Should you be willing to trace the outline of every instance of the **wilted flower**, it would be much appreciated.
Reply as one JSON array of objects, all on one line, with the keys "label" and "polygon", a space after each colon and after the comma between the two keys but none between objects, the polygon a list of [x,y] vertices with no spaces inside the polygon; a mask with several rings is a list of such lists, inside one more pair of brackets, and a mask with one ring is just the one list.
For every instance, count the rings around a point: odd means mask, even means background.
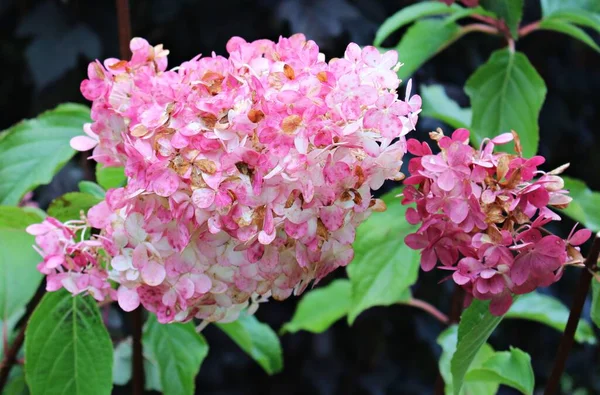
[{"label": "wilted flower", "polygon": [[[452,279],[476,299],[491,300],[490,309],[493,314],[500,315],[506,312],[512,303],[512,295],[530,292],[539,287],[546,287],[559,279],[566,264],[577,264],[583,262],[578,247],[590,237],[591,233],[587,229],[580,230],[565,240],[551,234],[543,226],[561,217],[547,207],[564,208],[572,200],[563,188],[564,182],[557,174],[562,170],[545,173],[536,168],[545,161],[541,155],[528,159],[522,157],[517,134],[508,133],[484,141],[479,151],[469,146],[469,132],[465,129],[458,129],[449,137],[435,131],[431,135],[442,151],[435,155],[427,144],[412,139],[407,142],[409,152],[416,156],[408,163],[411,174],[405,181],[403,204],[416,203],[416,207],[407,208],[406,215],[408,222],[421,225],[417,232],[407,236],[405,242],[411,248],[421,250],[421,267],[427,272],[438,265],[442,269],[453,271]],[[504,144],[514,139],[517,155],[493,152],[496,144]]]}]

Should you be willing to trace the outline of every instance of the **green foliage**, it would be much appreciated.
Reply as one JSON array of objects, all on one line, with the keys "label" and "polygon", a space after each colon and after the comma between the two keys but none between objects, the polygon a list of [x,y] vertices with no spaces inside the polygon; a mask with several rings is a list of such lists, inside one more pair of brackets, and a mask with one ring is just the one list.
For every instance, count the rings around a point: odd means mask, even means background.
[{"label": "green foliage", "polygon": [[455,102],[447,96],[442,85],[435,85],[422,86],[420,94],[422,101],[422,111],[421,115],[440,120],[456,129],[461,128],[469,128],[471,123],[472,113],[471,108],[462,108]]},{"label": "green foliage", "polygon": [[101,164],[97,162],[96,169],[96,177],[98,184],[106,190],[113,188],[117,188],[126,185],[126,178],[123,167],[105,167]]},{"label": "green foliage", "polygon": [[409,287],[416,282],[419,269],[420,253],[411,249],[404,244],[404,239],[406,235],[415,231],[416,227],[408,223],[405,219],[405,213],[406,209],[395,196],[401,193],[401,189],[395,189],[382,196],[382,200],[387,204],[387,210],[382,213],[373,213],[357,230],[356,240],[353,246],[355,251],[354,259],[347,268],[352,288],[351,305],[348,316],[348,320],[351,325],[361,312],[373,306],[386,306],[402,301],[406,301],[410,296]]},{"label": "green foliage", "polygon": [[[437,342],[442,348],[442,353],[439,360],[439,370],[444,380],[445,388],[445,394],[449,395],[454,393],[453,378],[451,371],[451,360],[456,350],[458,329],[458,325],[452,325],[442,332],[438,337]],[[460,393],[462,395],[493,395],[497,393],[498,388],[498,384],[494,382],[473,382],[466,378]],[[471,369],[479,368],[485,361],[494,355],[494,349],[485,342],[477,352],[471,365]]]},{"label": "green foliage", "polygon": [[572,24],[559,19],[552,18],[545,20],[541,21],[539,27],[543,30],[549,30],[558,32],[569,35],[574,38],[578,39],[592,48],[597,52],[600,52],[600,48],[594,41],[585,31],[578,27]]},{"label": "green foliage", "polygon": [[[504,317],[506,319],[510,318],[525,319],[538,322],[549,326],[561,332],[565,329],[569,314],[569,309],[559,300],[551,296],[538,293],[539,292],[533,292],[528,294],[522,295],[521,294]],[[580,343],[596,344],[596,338],[590,325],[584,320],[580,320],[575,335],[575,340]]]},{"label": "green foliage", "polygon": [[452,357],[451,364],[451,369],[454,393],[458,395],[463,385],[465,376],[480,350],[503,317],[493,316],[489,311],[489,302],[474,299],[469,307],[462,314],[458,330],[458,340],[456,350]]},{"label": "green foliage", "polygon": [[470,77],[465,86],[465,91],[470,98],[473,112],[472,125],[472,134],[476,144],[480,143],[484,137],[493,137],[501,133],[508,132],[512,129],[519,134],[525,157],[536,155],[539,138],[538,116],[546,94],[546,85],[524,54],[517,52],[512,52],[508,49],[502,49],[493,53],[489,60]]},{"label": "green foliage", "polygon": [[68,145],[71,138],[82,134],[83,123],[89,122],[89,108],[81,105],[68,103],[60,105],[54,109],[46,112],[33,119],[23,121],[6,130],[0,137],[0,204],[11,205],[16,205],[25,193],[42,184],[50,182],[53,176],[76,152]]},{"label": "green foliage", "polygon": [[411,76],[414,71],[436,54],[440,52],[460,37],[461,33],[460,27],[455,22],[447,22],[437,19],[425,19],[417,22],[410,27],[403,36],[400,42],[396,48],[399,54],[400,60],[404,64],[398,72],[400,78],[405,79]]},{"label": "green foliage", "polygon": [[78,185],[80,192],[88,194],[100,199],[104,199],[106,194],[104,189],[99,185],[93,182],[89,181],[81,181]]},{"label": "green foliage", "polygon": [[90,296],[73,296],[64,290],[46,294],[30,318],[25,335],[25,350],[26,356],[25,369],[27,382],[32,395],[43,394],[67,394],[80,395],[110,394],[112,387],[113,348],[109,335],[104,325],[95,300]]},{"label": "green foliage", "polygon": [[518,39],[518,29],[523,13],[523,0],[481,0],[481,6],[485,9],[494,13],[498,19],[503,20],[506,24],[510,31],[511,35],[514,39]]},{"label": "green foliage", "polygon": [[165,395],[194,395],[195,377],[199,371],[202,363],[208,353],[208,345],[203,336],[197,333],[192,322],[184,324],[180,323],[164,324],[158,323],[155,316],[151,315],[148,319],[144,328],[143,339],[143,346],[148,358],[157,368],[159,377],[160,387]]},{"label": "green foliage", "polygon": [[223,331],[243,350],[261,366],[268,374],[272,375],[280,372],[283,368],[283,360],[281,344],[275,332],[266,324],[259,322],[254,316],[242,313],[238,319],[231,323],[221,323],[215,324]]},{"label": "green foliage", "polygon": [[87,193],[79,192],[70,192],[52,201],[48,209],[48,215],[49,215],[63,222],[69,220],[80,219],[82,210],[85,213],[93,206],[99,203],[102,199]]},{"label": "green foliage", "polygon": [[565,183],[564,188],[569,190],[569,195],[574,199],[563,212],[572,218],[578,221],[588,228],[596,232],[600,231],[600,213],[598,210],[600,203],[600,193],[591,191],[585,184],[584,182],[567,176],[562,176]]},{"label": "green foliage", "polygon": [[374,41],[374,46],[380,46],[386,38],[390,36],[394,32],[404,26],[419,19],[427,16],[444,15],[454,13],[462,9],[458,5],[447,6],[447,5],[437,1],[426,1],[404,7],[389,18],[380,26],[376,34]]},{"label": "green foliage", "polygon": [[567,11],[580,11],[589,13],[600,14],[600,3],[596,0],[541,0],[541,4],[543,16],[546,17],[560,12]]},{"label": "green foliage", "polygon": [[346,315],[349,311],[351,300],[351,285],[349,281],[345,279],[338,279],[327,286],[313,290],[301,299],[291,321],[285,324],[282,328],[281,333],[289,332],[294,333],[301,330],[304,330],[315,333],[320,333],[329,328],[332,324]]},{"label": "green foliage", "polygon": [[9,322],[17,319],[23,314],[23,308],[35,292],[43,276],[36,269],[37,264],[42,260],[40,256],[32,247],[35,242],[35,238],[24,231],[28,225],[42,221],[39,217],[20,208],[14,207],[0,206],[0,321]]},{"label": "green foliage", "polygon": [[[128,338],[117,345],[114,350],[113,369],[113,384],[124,386],[131,380],[132,372],[132,349],[131,338]],[[160,381],[160,374],[158,370],[158,366],[145,355],[144,356],[144,368],[145,378],[144,382],[146,390],[152,390],[162,392],[162,389]],[[143,351],[147,354],[147,349]]]},{"label": "green foliage", "polygon": [[516,348],[511,347],[509,351],[501,352],[497,352],[483,363],[482,365],[474,369],[470,369],[465,378],[466,381],[482,382],[503,384],[516,389],[525,394],[529,395],[533,393],[535,381],[534,374],[531,364],[531,359],[528,354]]},{"label": "green foliage", "polygon": [[600,329],[600,282],[596,278],[592,280],[592,299],[591,314],[591,318],[595,325]]},{"label": "green foliage", "polygon": [[30,393],[28,389],[23,368],[20,366],[13,366],[10,373],[8,381],[1,395],[29,395]]}]

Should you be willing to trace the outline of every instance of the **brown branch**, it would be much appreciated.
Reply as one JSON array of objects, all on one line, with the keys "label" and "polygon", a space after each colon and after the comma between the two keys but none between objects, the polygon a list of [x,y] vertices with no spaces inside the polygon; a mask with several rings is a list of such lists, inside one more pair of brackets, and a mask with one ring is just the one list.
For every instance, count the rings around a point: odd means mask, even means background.
[{"label": "brown branch", "polygon": [[538,30],[539,29],[540,21],[536,21],[522,27],[518,30],[518,35],[519,37],[523,37],[534,31]]},{"label": "brown branch", "polygon": [[[137,309],[129,313],[131,319],[132,333],[132,386],[134,395],[142,395],[144,391],[144,381],[143,348],[142,343],[143,321],[143,312],[140,306]],[[129,6],[129,0],[116,0],[120,57],[124,60],[128,59],[131,55],[129,45],[132,36],[131,29],[131,22]]]},{"label": "brown branch", "polygon": [[132,37],[131,28],[129,5],[129,0],[116,0],[116,3],[118,26],[119,46],[120,50],[120,57],[124,60],[128,59],[130,55],[129,43]]},{"label": "brown branch", "polygon": [[3,390],[8,381],[8,378],[13,365],[18,362],[18,354],[24,342],[27,324],[31,315],[41,300],[45,292],[45,282],[43,281],[38,287],[36,292],[28,304],[20,329],[11,346],[5,351],[5,355],[0,364],[0,393],[3,393]]},{"label": "brown branch", "polygon": [[597,234],[594,239],[591,249],[585,261],[585,266],[581,273],[580,278],[572,304],[567,324],[557,351],[555,362],[544,393],[546,395],[553,395],[557,393],[560,385],[560,380],[571,348],[574,340],[574,336],[580,319],[581,314],[590,286],[593,275],[592,270],[597,265],[598,257],[600,253],[600,236]]},{"label": "brown branch", "polygon": [[496,35],[501,34],[501,32],[495,27],[485,24],[473,23],[475,24],[471,24],[463,26],[460,30],[460,35],[464,35],[471,32],[482,32],[487,34]]},{"label": "brown branch", "polygon": [[404,304],[420,309],[428,313],[442,323],[442,324],[447,325],[449,324],[449,317],[439,310],[434,306],[427,302],[419,299],[412,299]]}]

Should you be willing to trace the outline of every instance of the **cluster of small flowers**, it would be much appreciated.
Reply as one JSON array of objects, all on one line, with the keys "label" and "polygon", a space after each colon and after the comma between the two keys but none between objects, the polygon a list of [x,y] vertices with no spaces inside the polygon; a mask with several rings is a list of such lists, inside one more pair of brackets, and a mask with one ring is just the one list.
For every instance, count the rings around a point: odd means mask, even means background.
[{"label": "cluster of small flowers", "polygon": [[[106,166],[124,166],[128,181],[126,187],[108,190],[106,200],[91,209],[87,216],[88,225],[101,231],[92,241],[73,243],[71,231],[50,219],[33,231],[44,246],[47,238],[55,239],[55,227],[64,234],[47,249],[42,246],[43,270],[74,293],[89,291],[99,299],[112,292],[109,286],[75,281],[75,288],[62,279],[86,273],[90,279],[107,278],[119,284],[116,296],[122,309],[129,311],[141,304],[162,322],[183,321],[196,317],[211,321],[234,320],[241,309],[271,296],[279,300],[303,291],[309,283],[352,261],[356,227],[373,211],[384,209],[383,203],[372,198],[371,191],[379,188],[386,179],[402,179],[400,169],[406,149],[405,135],[414,128],[422,102],[408,91],[404,101],[397,98],[397,52],[381,53],[375,48],[349,44],[343,58],[326,61],[315,43],[298,34],[278,41],[260,40],[249,43],[236,36],[227,43],[228,56],[197,57],[167,72],[167,51],[138,38],[131,40],[132,59],[91,63],[81,87],[84,96],[92,102],[92,124],[83,128],[87,135],[74,138],[70,145],[81,151],[93,149],[93,158]],[[49,258],[62,252],[61,258]]]},{"label": "cluster of small flowers", "polygon": [[[440,131],[430,133],[442,151],[434,156],[428,144],[412,139],[407,141],[408,151],[416,157],[409,161],[410,178],[406,178],[402,204],[417,203],[406,210],[406,219],[410,224],[422,224],[417,232],[407,236],[405,242],[410,247],[421,251],[421,267],[426,271],[432,270],[439,262],[440,268],[453,271],[452,280],[466,290],[469,297],[490,301],[490,311],[497,316],[506,313],[512,302],[512,294],[523,294],[551,284],[560,279],[565,264],[577,264],[583,262],[578,247],[590,237],[591,233],[583,228],[565,240],[549,233],[543,226],[554,220],[560,220],[560,216],[547,207],[565,208],[572,199],[566,195],[562,178],[558,176],[565,166],[547,174],[536,168],[545,161],[542,156],[523,159],[518,136],[514,133],[507,133],[484,141],[479,151],[469,146],[469,130],[459,128],[449,138]],[[493,152],[495,145],[508,143],[514,139],[517,155]]]}]

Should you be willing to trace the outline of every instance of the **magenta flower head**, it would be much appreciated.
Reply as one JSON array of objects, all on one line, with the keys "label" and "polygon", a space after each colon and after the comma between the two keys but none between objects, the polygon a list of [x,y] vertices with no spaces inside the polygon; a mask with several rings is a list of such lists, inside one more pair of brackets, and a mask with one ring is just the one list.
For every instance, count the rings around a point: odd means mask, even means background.
[{"label": "magenta flower head", "polygon": [[[404,178],[399,172],[406,149],[405,135],[415,127],[422,102],[418,95],[410,96],[410,82],[405,100],[398,99],[397,52],[380,53],[376,48],[349,44],[343,58],[326,61],[316,44],[299,34],[278,41],[260,40],[249,43],[235,36],[227,43],[228,56],[199,56],[167,71],[167,51],[138,38],[131,40],[132,59],[91,63],[80,90],[92,103],[92,124],[85,126],[86,136],[75,137],[71,143],[76,150],[93,150],[93,158],[106,166],[124,166],[128,181],[125,187],[107,191],[107,199],[90,210],[84,223],[61,224],[51,219],[29,230],[37,235],[44,261],[40,266],[52,290],[62,286],[74,293],[87,291],[98,298],[114,297],[127,312],[140,304],[157,315],[160,322],[185,321],[195,317],[211,321],[235,320],[240,310],[271,297],[280,300],[303,291],[309,283],[352,261],[356,227],[372,212],[385,207],[370,194],[387,180]],[[75,243],[76,227],[99,228],[99,234],[90,241]],[[109,286],[112,282],[118,284],[116,292]]]},{"label": "magenta flower head", "polygon": [[[566,166],[548,173],[538,170],[538,166],[544,163],[544,157],[538,156],[528,159],[522,157],[518,136],[513,132],[484,140],[479,150],[469,147],[469,130],[457,129],[450,138],[438,130],[430,135],[437,143],[441,151],[435,156],[428,144],[412,139],[407,141],[408,151],[415,156],[409,163],[410,176],[406,180],[402,204],[417,204],[407,209],[406,218],[411,224],[420,224],[418,231],[406,237],[405,242],[410,247],[421,251],[421,267],[427,272],[436,267],[454,272],[451,278],[466,290],[470,297],[491,301],[489,310],[496,315],[503,315],[512,304],[512,295],[531,292],[538,287],[545,287],[559,280],[566,264],[581,264],[583,260],[578,247],[590,237],[591,232],[585,229],[578,231],[564,240],[552,234],[543,227],[551,221],[560,220],[560,216],[548,208],[565,208],[571,200],[563,186],[563,180],[558,175]],[[515,140],[516,155],[505,153],[494,153],[495,145],[508,143]]]}]

